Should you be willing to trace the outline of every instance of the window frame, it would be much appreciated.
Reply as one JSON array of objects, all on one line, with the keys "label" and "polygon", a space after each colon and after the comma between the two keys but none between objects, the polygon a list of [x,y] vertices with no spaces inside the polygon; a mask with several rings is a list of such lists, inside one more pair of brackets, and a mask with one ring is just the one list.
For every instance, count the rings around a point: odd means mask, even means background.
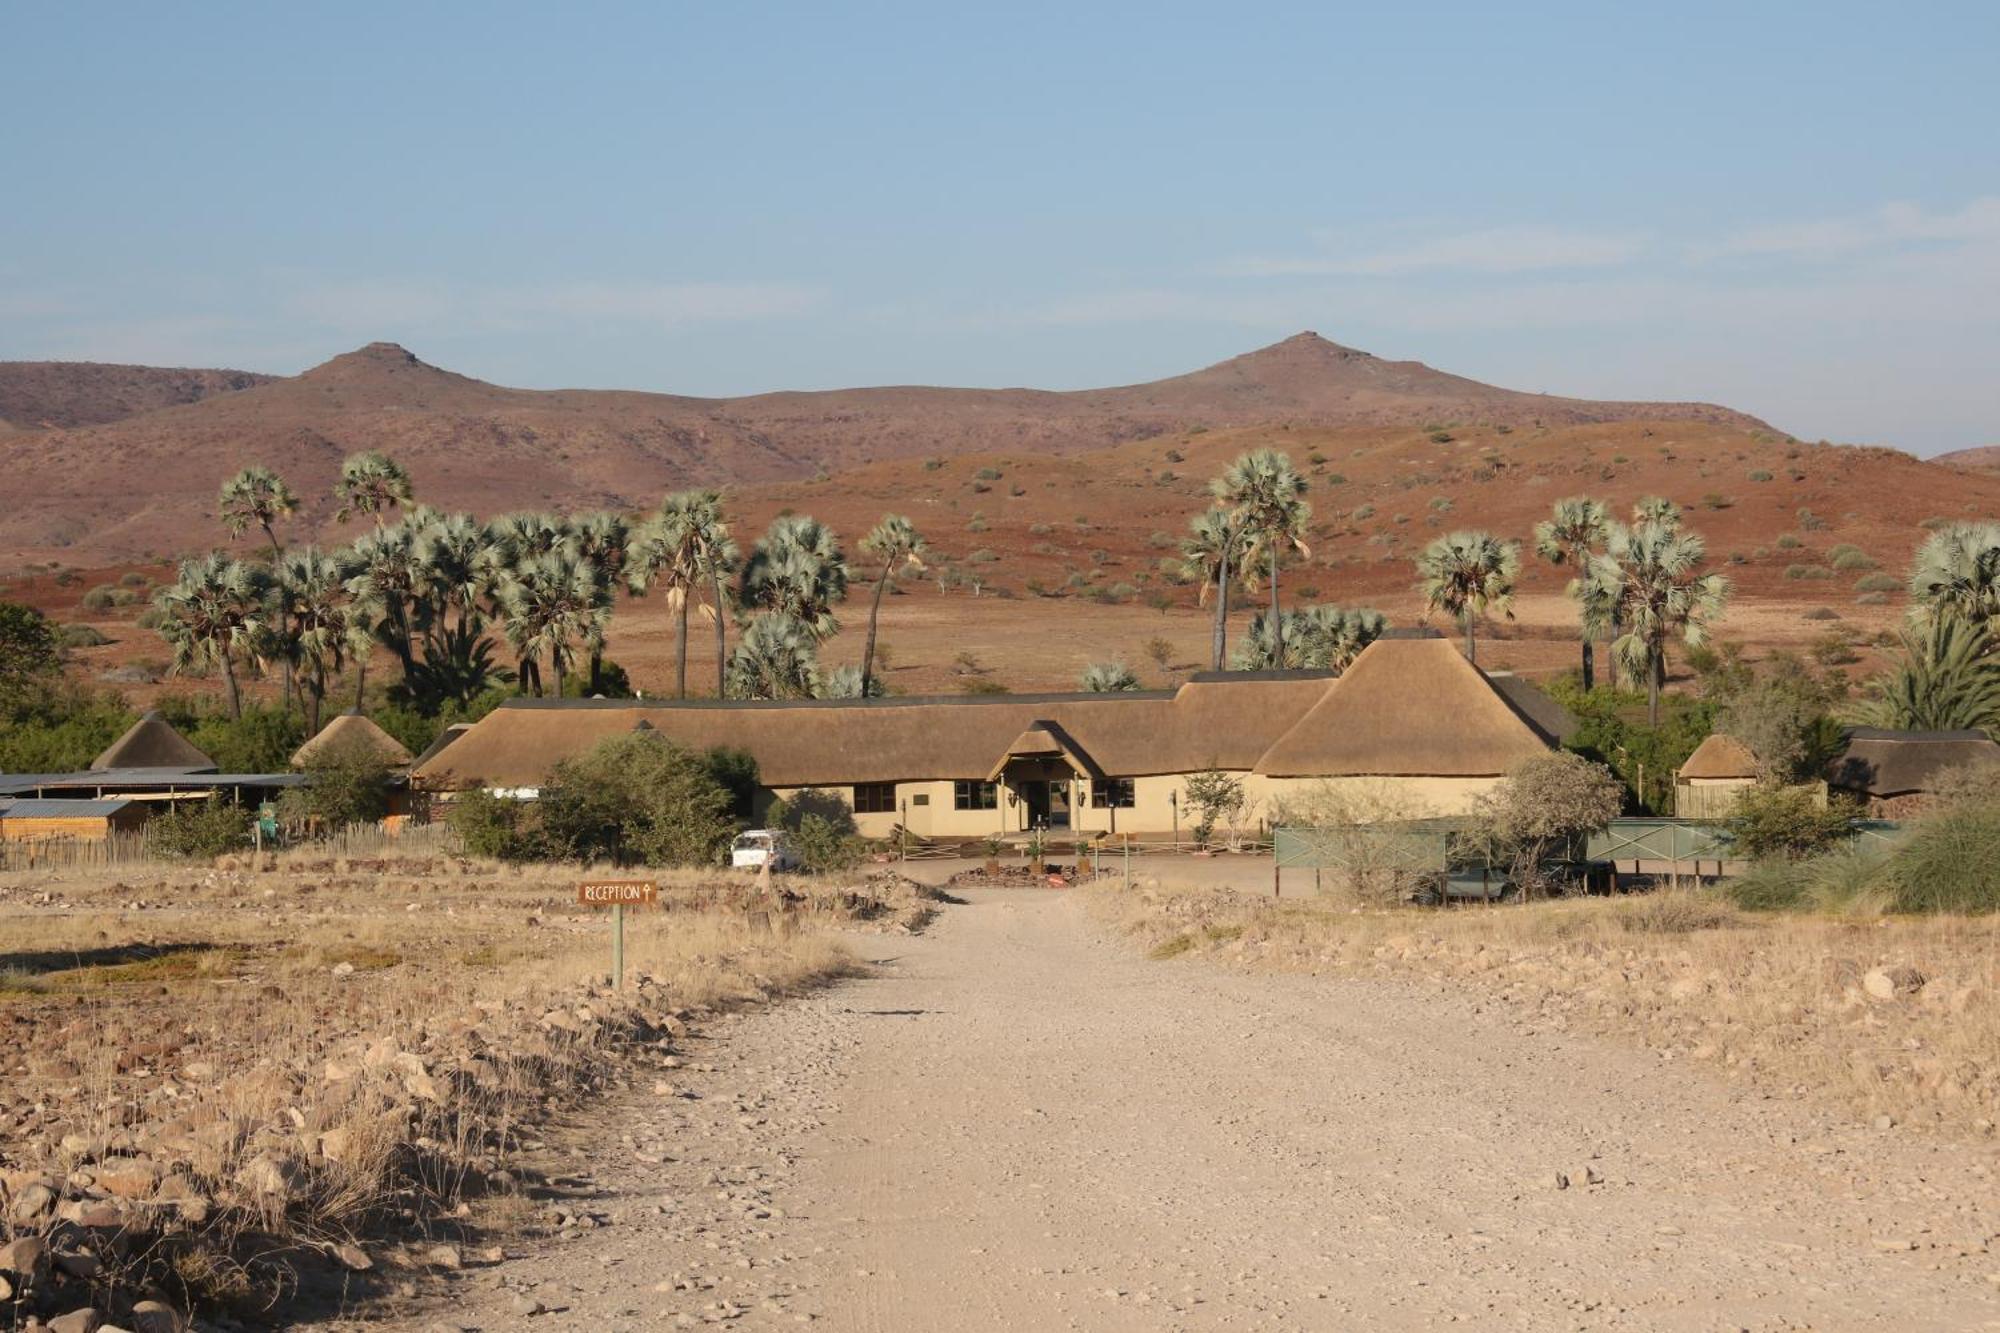
[{"label": "window frame", "polygon": [[1101,780],[1092,780],[1090,790],[1090,804],[1093,809],[1133,809],[1136,804],[1136,783],[1134,779],[1109,778]]},{"label": "window frame", "polygon": [[958,811],[972,811],[995,810],[999,809],[999,783],[977,779],[962,779],[953,781],[953,810]]},{"label": "window frame", "polygon": [[[893,814],[897,812],[896,783],[892,782],[851,783],[850,802],[855,814]],[[863,792],[871,793],[865,804]],[[885,798],[887,804],[877,804]]]}]

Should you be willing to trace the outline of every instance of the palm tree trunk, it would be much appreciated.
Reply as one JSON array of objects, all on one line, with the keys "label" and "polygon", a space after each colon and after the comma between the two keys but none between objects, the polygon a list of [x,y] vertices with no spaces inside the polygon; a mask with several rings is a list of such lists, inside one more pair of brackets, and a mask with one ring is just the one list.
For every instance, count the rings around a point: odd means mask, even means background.
[{"label": "palm tree trunk", "polygon": [[357,653],[357,663],[354,707],[358,710],[362,708],[365,689],[365,683],[367,668],[367,653],[365,649]]},{"label": "palm tree trunk", "polygon": [[228,647],[225,643],[220,646],[220,661],[225,680],[227,695],[232,720],[240,720],[241,714],[240,694],[232,658]]},{"label": "palm tree trunk", "polygon": [[1649,651],[1648,676],[1648,725],[1656,728],[1659,724],[1659,713],[1661,694],[1665,677],[1665,657],[1663,644],[1654,644]]},{"label": "palm tree trunk", "polygon": [[1584,691],[1589,692],[1594,687],[1594,644],[1587,628],[1583,631],[1581,647],[1581,680]]},{"label": "palm tree trunk", "polygon": [[590,651],[588,694],[594,696],[602,693],[602,676],[603,648],[593,646]]},{"label": "palm tree trunk", "polygon": [[1614,607],[1609,619],[1607,649],[1607,673],[1609,687],[1615,690],[1619,687],[1621,674],[1615,645],[1622,634],[1622,618]]},{"label": "palm tree trunk", "polygon": [[1217,601],[1212,639],[1212,670],[1219,672],[1225,670],[1226,654],[1227,622],[1229,595],[1229,554],[1226,544],[1220,555],[1217,579]]},{"label": "palm tree trunk", "polygon": [[886,564],[877,585],[871,608],[862,667],[862,697],[869,697],[877,638],[879,611],[889,580],[889,569]]},{"label": "palm tree trunk", "polygon": [[307,716],[307,738],[318,735],[325,687],[323,675],[313,674],[301,692],[305,697]]},{"label": "palm tree trunk", "polygon": [[678,621],[679,629],[677,651],[676,698],[686,699],[690,604],[691,598],[683,592]]},{"label": "palm tree trunk", "polygon": [[726,633],[724,593],[719,563],[712,570],[715,600],[714,606],[716,622],[716,659],[717,699],[728,698],[726,676]]},{"label": "palm tree trunk", "polygon": [[1469,661],[1476,665],[1476,649],[1475,618],[1472,611],[1468,609],[1462,613],[1462,621],[1465,638],[1466,654]]},{"label": "palm tree trunk", "polygon": [[1279,549],[1274,543],[1270,556],[1271,607],[1270,611],[1273,648],[1273,666],[1282,671],[1286,666],[1286,652],[1280,608],[1279,565]]}]

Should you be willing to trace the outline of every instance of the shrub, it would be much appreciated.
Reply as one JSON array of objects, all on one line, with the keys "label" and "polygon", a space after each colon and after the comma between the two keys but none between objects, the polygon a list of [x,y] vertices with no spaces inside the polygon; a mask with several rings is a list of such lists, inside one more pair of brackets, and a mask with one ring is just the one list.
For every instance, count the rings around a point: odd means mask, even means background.
[{"label": "shrub", "polygon": [[1818,607],[1803,613],[1801,618],[1812,621],[1834,621],[1840,618],[1838,613],[1827,607]]},{"label": "shrub", "polygon": [[1893,575],[1881,572],[1866,574],[1853,585],[1858,592],[1880,592],[1885,593],[1899,590],[1902,586],[1902,581]]},{"label": "shrub", "polygon": [[1729,509],[1733,504],[1733,500],[1723,494],[1711,491],[1703,495],[1700,502],[1704,508],[1711,511],[1719,511]]},{"label": "shrub", "polygon": [[1777,548],[1783,550],[1791,550],[1800,549],[1803,545],[1802,540],[1794,534],[1786,533],[1779,536],[1775,542]]},{"label": "shrub", "polygon": [[1888,600],[1887,594],[1879,591],[1872,591],[1857,595],[1854,600],[1857,605],[1879,605],[1886,604]]},{"label": "shrub", "polygon": [[1827,521],[1816,514],[1809,508],[1800,508],[1797,512],[1797,518],[1800,529],[1806,531],[1824,530],[1828,525]]},{"label": "shrub", "polygon": [[181,804],[150,821],[146,827],[150,849],[160,855],[183,858],[208,858],[251,846],[251,814],[244,809],[224,802],[218,794],[202,802]]},{"label": "shrub", "polygon": [[470,855],[508,860],[533,859],[540,851],[538,839],[524,833],[527,812],[523,802],[497,796],[483,789],[473,789],[458,795],[447,807],[445,823],[459,838]]},{"label": "shrub", "polygon": [[1323,479],[1324,483],[1329,486],[1344,485],[1348,483],[1348,478],[1344,473],[1333,472],[1325,475]]},{"label": "shrub", "polygon": [[108,585],[100,585],[89,590],[80,598],[79,605],[83,611],[100,612],[111,609],[114,604],[114,588]]},{"label": "shrub", "polygon": [[79,624],[70,624],[62,627],[59,634],[59,642],[64,649],[72,649],[104,646],[112,641],[107,636],[89,625]]},{"label": "shrub", "polygon": [[1755,483],[1766,483],[1773,480],[1773,475],[1769,470],[1757,469],[1748,473],[1748,480]]},{"label": "shrub", "polygon": [[804,789],[773,805],[768,820],[773,827],[786,831],[792,849],[804,870],[819,873],[851,869],[861,861],[863,846],[850,806],[834,794],[816,789]]},{"label": "shrub", "polygon": [[134,570],[121,575],[118,581],[121,586],[132,589],[142,589],[150,586],[151,580],[144,573]]},{"label": "shrub", "polygon": [[1373,504],[1364,504],[1352,510],[1351,517],[1356,522],[1364,521],[1372,517],[1376,512]]},{"label": "shrub", "polygon": [[705,758],[652,732],[610,737],[579,758],[558,765],[544,786],[539,811],[542,831],[554,856],[579,859],[637,860],[651,865],[694,866],[714,864],[733,836],[732,793],[717,781]]},{"label": "shrub", "polygon": [[1744,790],[1727,825],[1728,835],[1737,854],[1752,860],[1807,858],[1825,851],[1851,835],[1851,810],[1844,803],[1832,802],[1822,805],[1814,788],[1760,785]]},{"label": "shrub", "polygon": [[389,767],[374,750],[362,743],[323,746],[310,756],[304,766],[305,783],[286,791],[277,803],[280,816],[289,822],[313,824],[328,831],[379,820],[388,812]]},{"label": "shrub", "polygon": [[1853,547],[1837,547],[1829,553],[1829,562],[1835,570],[1847,572],[1874,570],[1877,566],[1877,562],[1863,552]]},{"label": "shrub", "polygon": [[991,549],[981,548],[970,553],[966,558],[969,563],[995,563],[1000,559],[999,555]]},{"label": "shrub", "polygon": [[1889,860],[1890,897],[1895,910],[1917,913],[1945,912],[1983,914],[2000,910],[2000,803],[1985,801],[1954,805],[1918,821],[1914,831]]},{"label": "shrub", "polygon": [[1193,833],[1198,844],[1207,845],[1219,822],[1233,821],[1242,809],[1245,800],[1242,781],[1212,767],[1188,777],[1185,784],[1184,803],[1194,816]]},{"label": "shrub", "polygon": [[997,469],[989,466],[978,469],[974,475],[977,480],[989,482],[999,480],[1003,474]]},{"label": "shrub", "polygon": [[1554,752],[1521,761],[1483,798],[1478,812],[1477,835],[1490,851],[1511,863],[1515,882],[1524,896],[1534,896],[1547,884],[1544,865],[1553,855],[1587,834],[1603,829],[1622,811],[1624,789],[1610,769],[1573,753]]}]

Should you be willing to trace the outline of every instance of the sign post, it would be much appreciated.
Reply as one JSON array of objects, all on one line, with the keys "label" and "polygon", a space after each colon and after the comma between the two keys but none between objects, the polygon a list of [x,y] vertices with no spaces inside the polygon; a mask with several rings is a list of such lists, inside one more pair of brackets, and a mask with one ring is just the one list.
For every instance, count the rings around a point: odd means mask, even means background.
[{"label": "sign post", "polygon": [[577,900],[580,905],[592,907],[610,906],[612,917],[612,975],[615,988],[622,989],[624,968],[624,920],[626,906],[652,906],[657,900],[657,885],[651,881],[590,881],[581,883],[578,888]]}]

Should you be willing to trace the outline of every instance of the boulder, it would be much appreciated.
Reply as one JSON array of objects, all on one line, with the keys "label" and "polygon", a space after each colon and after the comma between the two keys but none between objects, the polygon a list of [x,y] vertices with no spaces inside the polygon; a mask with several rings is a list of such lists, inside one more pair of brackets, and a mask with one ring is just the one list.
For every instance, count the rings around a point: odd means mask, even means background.
[{"label": "boulder", "polygon": [[1862,988],[1871,997],[1881,1000],[1892,1000],[1915,994],[1924,988],[1926,978],[1923,973],[1908,965],[1873,968],[1862,977]]},{"label": "boulder", "polygon": [[55,1191],[44,1183],[37,1181],[26,1185],[14,1195],[9,1212],[13,1221],[19,1225],[32,1222],[56,1203]]},{"label": "boulder", "polygon": [[104,1324],[103,1314],[94,1308],[84,1307],[56,1317],[47,1322],[50,1333],[96,1333]]},{"label": "boulder", "polygon": [[0,1271],[10,1274],[19,1280],[17,1285],[27,1285],[39,1280],[47,1271],[50,1260],[50,1252],[46,1241],[36,1235],[16,1239],[0,1247]]}]

